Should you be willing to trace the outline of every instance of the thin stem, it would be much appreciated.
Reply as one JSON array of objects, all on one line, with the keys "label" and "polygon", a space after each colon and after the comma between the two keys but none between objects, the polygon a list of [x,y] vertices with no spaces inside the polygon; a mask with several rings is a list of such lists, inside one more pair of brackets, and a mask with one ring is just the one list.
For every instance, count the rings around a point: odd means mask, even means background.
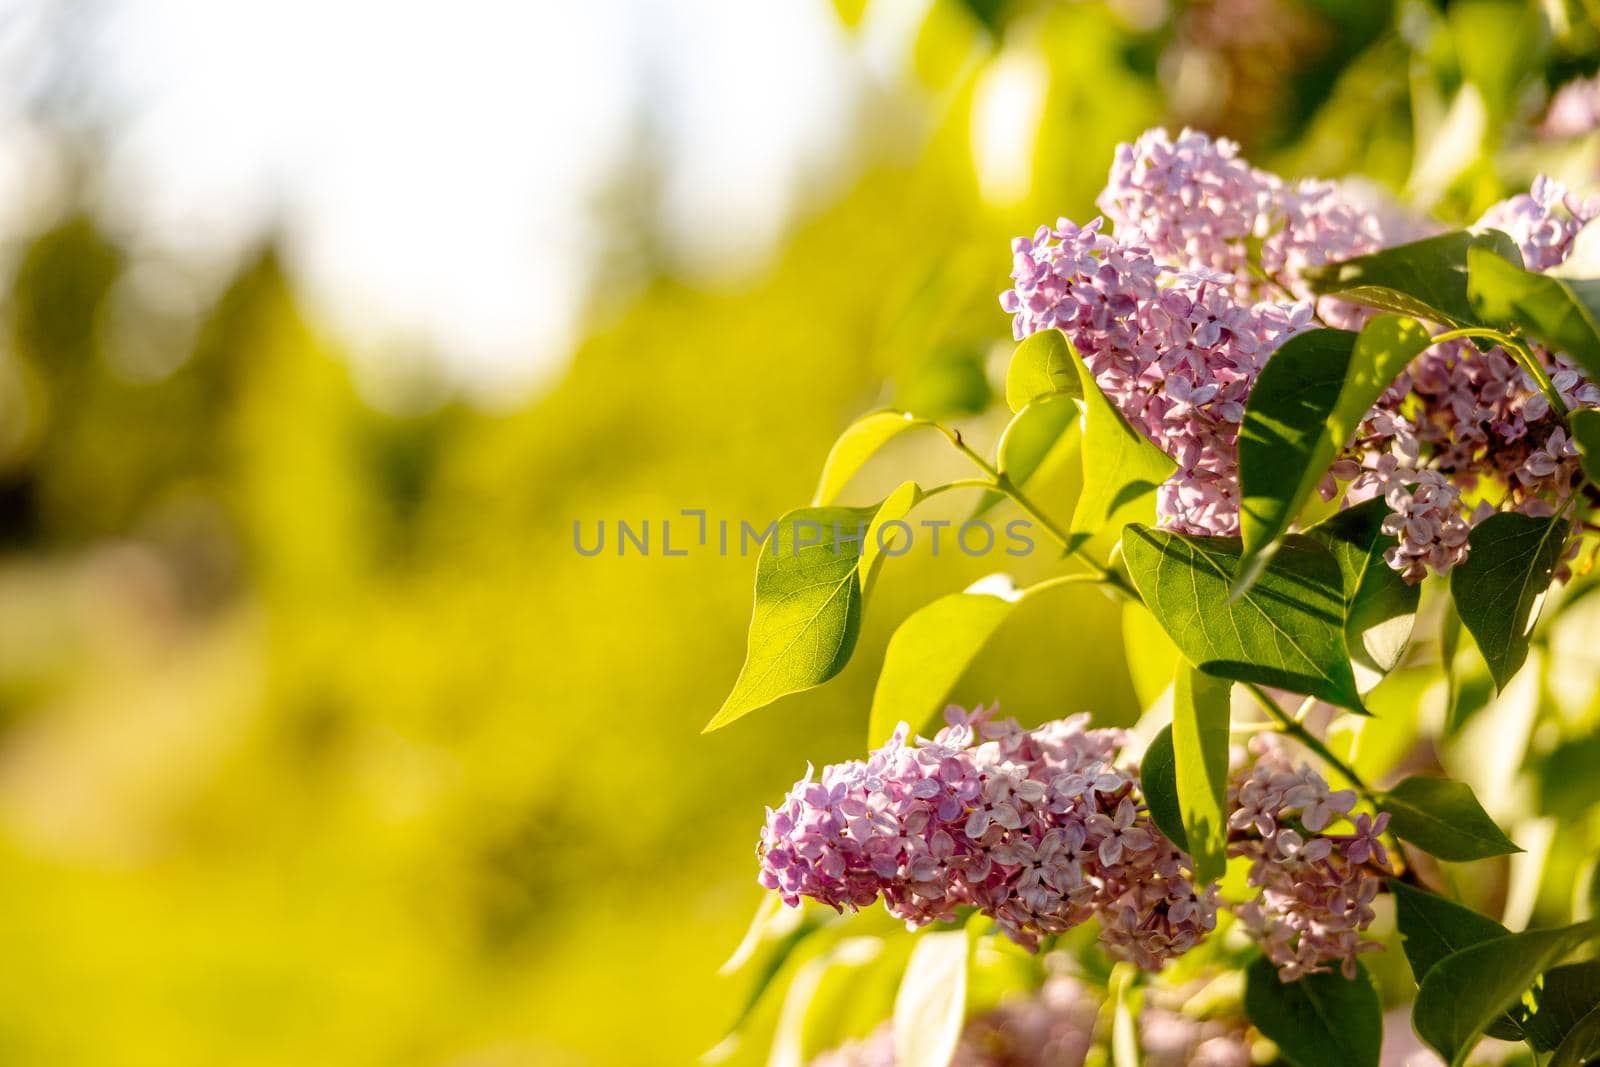
[{"label": "thin stem", "polygon": [[1300,721],[1286,711],[1257,683],[1243,683],[1246,689],[1277,723],[1281,732],[1296,739],[1340,773],[1370,803],[1375,803],[1375,798],[1370,788],[1354,769],[1338,757]]},{"label": "thin stem", "polygon": [[979,484],[1004,494],[1058,543],[1067,553],[1076,557],[1089,567],[1098,580],[1133,599],[1139,599],[1137,593],[1121,575],[1101,564],[1081,548],[1072,545],[1068,533],[1040,510],[1005,473],[998,470],[979,453],[966,443],[959,430],[932,423],[958,451],[966,457],[987,476],[988,481]]}]

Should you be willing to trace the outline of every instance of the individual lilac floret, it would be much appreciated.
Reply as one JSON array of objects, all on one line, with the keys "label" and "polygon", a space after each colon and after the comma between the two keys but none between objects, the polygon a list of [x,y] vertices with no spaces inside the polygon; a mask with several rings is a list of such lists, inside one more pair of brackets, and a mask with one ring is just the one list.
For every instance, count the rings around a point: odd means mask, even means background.
[{"label": "individual lilac floret", "polygon": [[[1347,977],[1354,977],[1357,954],[1380,946],[1362,936],[1376,915],[1371,906],[1388,871],[1388,856],[1379,838],[1387,826],[1388,814],[1350,816],[1357,797],[1351,791],[1331,791],[1324,779],[1306,766],[1293,763],[1273,738],[1259,737],[1251,745],[1257,761],[1229,783],[1230,829],[1235,837],[1228,855],[1251,860],[1249,883],[1262,889],[1259,897],[1232,909],[1285,981],[1328,970],[1335,962]],[[1329,832],[1336,822],[1350,825],[1349,833]]]},{"label": "individual lilac floret", "polygon": [[1102,939],[1112,954],[1153,970],[1200,941],[1215,925],[1216,889],[1198,890],[1192,882],[1192,861],[1156,831],[1146,811],[1136,775],[1116,764],[1127,737],[1121,730],[1086,730],[1087,716],[1076,716],[1030,730],[952,708],[939,735],[908,745],[904,726],[866,761],[835,765],[798,783],[778,809],[770,810],[758,852],[762,861],[761,882],[793,906],[804,896],[841,909],[857,909],[882,897],[890,912],[913,926],[955,918],[957,907],[978,907],[1016,942],[1033,948],[1044,935],[1061,933],[1095,916],[1102,920]]}]

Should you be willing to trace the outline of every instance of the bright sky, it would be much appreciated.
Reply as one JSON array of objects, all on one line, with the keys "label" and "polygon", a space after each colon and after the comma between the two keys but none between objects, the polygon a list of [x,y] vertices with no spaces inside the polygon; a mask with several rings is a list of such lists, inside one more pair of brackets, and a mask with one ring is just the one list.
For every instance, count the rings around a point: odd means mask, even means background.
[{"label": "bright sky", "polygon": [[[94,97],[115,114],[105,189],[117,211],[160,245],[197,252],[235,246],[269,218],[287,223],[294,266],[308,282],[322,316],[368,353],[416,340],[434,344],[492,400],[559,368],[573,336],[575,309],[603,239],[586,211],[613,162],[624,157],[643,120],[654,124],[668,154],[666,229],[698,268],[721,275],[757,260],[781,227],[804,167],[836,157],[867,67],[825,0],[440,0],[97,0],[91,41],[73,47]],[[51,0],[0,0],[0,36],[6,25]],[[19,203],[15,173],[0,162],[0,195]]]}]

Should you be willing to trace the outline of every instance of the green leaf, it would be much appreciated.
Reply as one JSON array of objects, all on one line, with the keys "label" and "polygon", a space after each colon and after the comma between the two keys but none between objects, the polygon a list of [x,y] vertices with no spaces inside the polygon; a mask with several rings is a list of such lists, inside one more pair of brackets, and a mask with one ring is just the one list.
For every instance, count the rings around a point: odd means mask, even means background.
[{"label": "green leaf", "polygon": [[1483,809],[1467,783],[1445,778],[1412,775],[1378,797],[1378,807],[1392,816],[1389,827],[1394,834],[1440,859],[1451,861],[1468,861],[1522,851],[1500,829]]},{"label": "green leaf", "polygon": [[927,932],[921,935],[908,963],[896,999],[893,1020],[893,1038],[896,1063],[905,1067],[947,1067],[953,1057],[964,1022],[970,941],[967,930]]},{"label": "green leaf", "polygon": [[812,501],[814,508],[832,504],[850,480],[870,458],[895,437],[909,430],[929,425],[928,421],[902,411],[880,411],[865,416],[848,427],[834,443],[825,461],[819,484]]},{"label": "green leaf", "polygon": [[1578,1067],[1600,1057],[1600,1006],[1585,1015],[1570,1031],[1546,1067]]},{"label": "green leaf", "polygon": [[1520,1017],[1521,1030],[1531,1044],[1541,1051],[1553,1050],[1562,1045],[1572,1030],[1593,1010],[1600,1005],[1600,961],[1590,960],[1551,968],[1542,978],[1533,991],[1533,1003]]},{"label": "green leaf", "polygon": [[996,449],[998,470],[1016,486],[1023,486],[1041,466],[1050,452],[1077,419],[1078,407],[1068,396],[1041,398],[1026,406],[1012,418],[1003,432]]},{"label": "green leaf", "polygon": [[1402,946],[1418,985],[1438,962],[1464,948],[1509,935],[1510,931],[1494,920],[1436,894],[1391,879],[1387,882],[1396,902],[1397,925],[1402,938]]},{"label": "green leaf", "polygon": [[1189,853],[1194,859],[1196,880],[1203,883],[1221,878],[1225,867],[1227,838],[1226,781],[1228,772],[1231,682],[1202,674],[1187,663],[1181,663],[1175,676],[1172,740],[1177,795]]},{"label": "green leaf", "polygon": [[731,693],[704,730],[715,730],[783,696],[814,687],[837,675],[849,660],[858,636],[865,581],[878,560],[879,526],[891,510],[899,509],[896,519],[917,501],[915,483],[906,483],[884,503],[867,507],[804,508],[792,511],[778,521],[774,535],[766,541],[757,564],[754,604],[745,661]]},{"label": "green leaf", "polygon": [[1600,931],[1600,922],[1591,921],[1561,928],[1518,933],[1465,947],[1433,966],[1422,981],[1413,1009],[1413,1025],[1419,1035],[1454,1067],[1463,1065],[1487,1027],[1505,1012],[1514,1007],[1543,972]]},{"label": "green leaf", "polygon": [[1340,452],[1351,442],[1361,421],[1410,361],[1431,342],[1427,330],[1413,318],[1385,314],[1373,320],[1358,334],[1337,330],[1313,330],[1289,339],[1269,358],[1249,396],[1238,440],[1241,487],[1241,532],[1246,551],[1234,588],[1247,588],[1258,572],[1261,561],[1298,516]]},{"label": "green leaf", "polygon": [[1244,1007],[1247,1018],[1278,1047],[1284,1058],[1296,1067],[1376,1067],[1379,1061],[1382,1032],[1382,1011],[1379,998],[1364,967],[1359,969],[1356,979],[1346,979],[1338,973],[1311,974],[1292,982],[1281,982],[1275,968],[1265,957],[1258,956],[1247,969]]},{"label": "green leaf", "polygon": [[1481,325],[1468,291],[1469,258],[1473,249],[1479,249],[1484,255],[1521,266],[1521,257],[1516,245],[1506,234],[1492,229],[1481,233],[1457,231],[1394,247],[1307,272],[1314,293],[1332,295],[1358,304],[1453,326]]},{"label": "green leaf", "polygon": [[1139,707],[1148,711],[1171,686],[1177,665],[1182,661],[1181,655],[1155,617],[1137,599],[1129,598],[1123,606],[1122,631],[1124,657]]},{"label": "green leaf", "polygon": [[1475,250],[1469,258],[1471,299],[1477,314],[1485,323],[1503,327],[1516,326],[1551,349],[1566,353],[1582,365],[1591,376],[1600,374],[1600,279],[1578,280],[1531,272],[1483,250]]},{"label": "green leaf", "polygon": [[1006,400],[1011,410],[1016,414],[1035,401],[1049,396],[1062,395],[1081,399],[1083,391],[1070,351],[1070,342],[1059,329],[1045,329],[1023,340],[1015,350],[1008,368],[1005,385]]},{"label": "green leaf", "polygon": [[1475,640],[1488,665],[1497,687],[1502,689],[1526,659],[1529,639],[1565,544],[1570,524],[1554,517],[1536,518],[1506,511],[1488,517],[1471,530],[1469,558],[1451,571],[1450,585],[1453,601],[1462,621]]},{"label": "green leaf", "polygon": [[1572,436],[1580,454],[1580,464],[1585,475],[1591,482],[1600,485],[1600,409],[1584,408],[1569,412],[1568,423]]},{"label": "green leaf", "polygon": [[1182,851],[1190,851],[1177,792],[1175,758],[1172,726],[1163,727],[1151,741],[1140,763],[1140,778],[1150,816],[1157,829]]},{"label": "green leaf", "polygon": [[1124,559],[1143,600],[1190,662],[1213,676],[1271,685],[1314,696],[1341,707],[1363,711],[1344,641],[1345,597],[1339,565],[1324,547],[1304,535],[1289,536],[1269,561],[1255,584],[1238,599],[1230,601],[1229,587],[1242,551],[1238,538],[1196,537],[1134,525],[1126,528],[1123,539]]},{"label": "green leaf", "polygon": [[1069,528],[1068,551],[1076,550],[1102,530],[1119,529],[1129,523],[1154,524],[1157,488],[1177,469],[1177,464],[1144,435],[1128,423],[1117,408],[1104,396],[1078,353],[1069,345],[1068,352],[1080,378],[1084,411],[1084,481]]},{"label": "green leaf", "polygon": [[1323,545],[1339,565],[1346,602],[1344,627],[1346,643],[1361,691],[1366,692],[1399,664],[1409,642],[1421,594],[1421,586],[1410,584],[1384,562],[1383,553],[1398,542],[1395,536],[1383,533],[1382,524],[1390,511],[1379,497],[1339,512],[1305,531],[1307,536]]},{"label": "green leaf", "polygon": [[907,617],[891,637],[874,694],[869,719],[869,747],[884,743],[903,719],[917,732],[945,705],[947,697],[968,666],[1022,598],[1024,592],[1000,587],[986,578],[966,591],[937,599]]}]

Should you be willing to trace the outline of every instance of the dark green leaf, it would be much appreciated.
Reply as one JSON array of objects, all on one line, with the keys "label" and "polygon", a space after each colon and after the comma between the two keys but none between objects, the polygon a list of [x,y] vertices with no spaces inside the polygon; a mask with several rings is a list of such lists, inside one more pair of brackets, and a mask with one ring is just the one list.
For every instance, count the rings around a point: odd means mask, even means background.
[{"label": "dark green leaf", "polygon": [[1571,1029],[1547,1067],[1579,1067],[1600,1058],[1600,1006],[1586,1015]]},{"label": "dark green leaf", "polygon": [[1337,973],[1317,973],[1287,983],[1280,981],[1275,968],[1265,957],[1257,957],[1246,971],[1245,1012],[1250,1021],[1278,1047],[1284,1058],[1296,1067],[1375,1067],[1379,1062],[1382,1033],[1382,1011],[1379,998],[1364,967],[1352,981]]},{"label": "dark green leaf", "polygon": [[1397,924],[1402,938],[1402,946],[1416,980],[1420,984],[1434,965],[1461,949],[1511,934],[1503,925],[1475,911],[1440,896],[1391,879],[1388,884],[1396,903]]},{"label": "dark green leaf", "polygon": [[1592,375],[1600,374],[1600,280],[1575,280],[1527,271],[1481,249],[1470,255],[1472,304],[1482,321],[1501,327],[1518,326],[1551,349],[1569,354]]},{"label": "dark green leaf", "polygon": [[1514,1008],[1541,974],[1600,931],[1600,922],[1586,922],[1563,928],[1527,931],[1465,947],[1431,967],[1421,984],[1413,1010],[1413,1024],[1418,1034],[1454,1067],[1464,1064],[1488,1026],[1508,1010]]},{"label": "dark green leaf", "polygon": [[1466,861],[1522,851],[1500,829],[1483,809],[1466,783],[1446,778],[1411,776],[1378,797],[1379,808],[1391,815],[1390,831],[1441,860]]},{"label": "dark green leaf", "polygon": [[1075,398],[1082,398],[1082,387],[1070,351],[1070,343],[1064,334],[1056,329],[1046,329],[1023,340],[1015,350],[1008,368],[1005,385],[1006,401],[1014,414],[1038,399],[1059,394]]},{"label": "dark green leaf", "polygon": [[1314,696],[1352,710],[1363,711],[1344,642],[1345,598],[1339,565],[1324,547],[1304,535],[1289,536],[1270,560],[1255,584],[1238,599],[1230,601],[1228,590],[1242,551],[1238,538],[1195,537],[1133,525],[1125,529],[1123,543],[1125,563],[1145,603],[1190,662],[1214,676],[1271,685]]},{"label": "dark green leaf", "polygon": [[1345,639],[1361,690],[1365,691],[1398,665],[1411,635],[1421,591],[1420,585],[1409,584],[1383,560],[1383,553],[1396,544],[1396,538],[1381,531],[1389,510],[1379,497],[1339,512],[1307,530],[1306,535],[1323,545],[1332,554],[1340,570],[1346,601]]},{"label": "dark green leaf", "polygon": [[1469,251],[1478,247],[1490,256],[1521,265],[1521,256],[1514,242],[1502,232],[1491,230],[1480,233],[1457,231],[1402,245],[1307,272],[1315,293],[1333,295],[1355,303],[1454,326],[1480,325],[1468,292]]},{"label": "dark green leaf", "polygon": [[1452,570],[1450,586],[1454,603],[1464,625],[1474,638],[1499,689],[1503,687],[1524,663],[1532,630],[1567,539],[1570,524],[1557,518],[1538,518],[1507,512],[1490,516],[1477,525],[1470,534],[1470,557]]},{"label": "dark green leaf", "polygon": [[1569,414],[1568,421],[1573,440],[1580,452],[1580,463],[1585,476],[1593,483],[1600,485],[1600,409],[1585,408],[1573,411]]},{"label": "dark green leaf", "polygon": [[1080,378],[1084,411],[1084,480],[1070,525],[1069,550],[1077,548],[1101,531],[1120,529],[1129,522],[1155,523],[1156,490],[1176,469],[1176,463],[1124,419],[1119,410],[1104,396],[1080,356],[1069,346],[1068,352]]},{"label": "dark green leaf", "polygon": [[1260,562],[1297,517],[1340,452],[1351,442],[1362,420],[1409,362],[1431,342],[1427,330],[1413,318],[1385,314],[1374,319],[1358,334],[1336,330],[1313,330],[1290,339],[1271,356],[1251,391],[1238,439],[1241,486],[1241,533],[1247,550],[1234,588],[1247,588],[1258,572]]},{"label": "dark green leaf", "polygon": [[1600,1005],[1600,961],[1590,960],[1551,968],[1533,990],[1533,1005],[1521,1014],[1520,1022],[1523,1035],[1540,1051],[1557,1049],[1583,1018]]},{"label": "dark green leaf", "polygon": [[1184,830],[1197,881],[1208,882],[1221,878],[1226,862],[1226,788],[1232,683],[1200,673],[1187,663],[1180,663],[1175,679],[1172,737],[1176,787]]},{"label": "dark green leaf", "polygon": [[766,541],[757,564],[754,604],[745,662],[730,694],[705,730],[715,730],[785,695],[818,686],[837,674],[849,660],[858,635],[865,580],[879,557],[874,524],[903,515],[915,502],[918,495],[914,483],[906,483],[883,504],[860,508],[840,507],[806,508],[790,512],[778,521],[774,535]]},{"label": "dark green leaf", "polygon": [[1150,816],[1159,831],[1182,850],[1189,851],[1178,798],[1172,726],[1162,728],[1151,741],[1141,762],[1141,782]]}]

